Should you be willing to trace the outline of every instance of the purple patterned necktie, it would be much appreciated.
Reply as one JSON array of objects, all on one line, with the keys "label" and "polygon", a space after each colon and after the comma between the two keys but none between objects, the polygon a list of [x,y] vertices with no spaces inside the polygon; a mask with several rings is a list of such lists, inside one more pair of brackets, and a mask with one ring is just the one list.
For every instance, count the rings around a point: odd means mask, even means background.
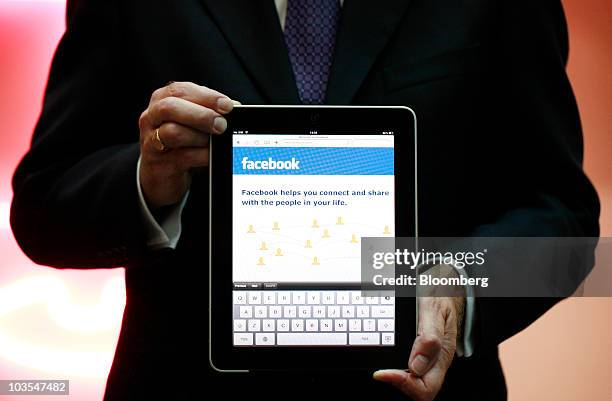
[{"label": "purple patterned necktie", "polygon": [[288,0],[284,34],[300,98],[304,104],[320,104],[324,102],[334,51],[337,27],[340,14],[340,0]]}]

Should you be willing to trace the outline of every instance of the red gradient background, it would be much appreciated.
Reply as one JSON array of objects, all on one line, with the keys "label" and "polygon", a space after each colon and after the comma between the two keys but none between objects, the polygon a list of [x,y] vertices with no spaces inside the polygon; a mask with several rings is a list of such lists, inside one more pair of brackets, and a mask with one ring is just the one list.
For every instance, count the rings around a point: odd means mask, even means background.
[{"label": "red gradient background", "polygon": [[[71,396],[0,397],[1,401],[57,400],[88,401],[101,399],[118,334],[125,296],[122,269],[110,271],[59,271],[34,265],[20,251],[14,241],[8,223],[8,207],[11,197],[10,181],[14,168],[27,148],[39,112],[50,61],[64,27],[64,0],[15,1],[0,0],[0,379],[71,379]],[[501,345],[500,349],[511,401],[538,399],[543,401],[612,400],[612,299],[582,299],[565,300],[529,328]],[[571,53],[569,71],[581,110],[585,134],[585,168],[598,190],[602,200],[602,235],[612,235],[612,44],[612,2],[608,0],[565,0],[571,37]]]}]

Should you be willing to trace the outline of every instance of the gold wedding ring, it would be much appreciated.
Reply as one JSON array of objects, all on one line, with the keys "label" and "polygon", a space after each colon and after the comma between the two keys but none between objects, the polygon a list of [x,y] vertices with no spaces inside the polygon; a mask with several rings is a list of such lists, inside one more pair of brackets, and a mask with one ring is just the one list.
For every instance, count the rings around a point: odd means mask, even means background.
[{"label": "gold wedding ring", "polygon": [[152,137],[152,143],[153,141],[155,147],[159,152],[163,152],[167,149],[165,145],[162,141],[159,134],[159,128],[157,128],[154,133]]}]

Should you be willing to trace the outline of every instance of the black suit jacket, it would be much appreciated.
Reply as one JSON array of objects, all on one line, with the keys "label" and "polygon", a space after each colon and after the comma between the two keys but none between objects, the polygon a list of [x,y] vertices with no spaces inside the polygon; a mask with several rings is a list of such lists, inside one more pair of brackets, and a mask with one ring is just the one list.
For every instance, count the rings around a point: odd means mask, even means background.
[{"label": "black suit jacket", "polygon": [[[210,370],[207,360],[207,232],[208,190],[206,169],[195,172],[191,193],[183,217],[183,234],[176,251],[151,252],[146,245],[136,186],[136,167],[139,151],[137,122],[153,90],[171,81],[191,81],[214,88],[246,104],[291,104],[299,101],[273,0],[162,0],[158,1],[74,0],[68,2],[67,29],[54,58],[42,111],[30,149],[15,173],[12,224],[18,243],[35,262],[59,268],[109,268],[126,265],[127,302],[121,334],[106,393],[107,400],[154,399],[211,399],[215,389],[234,395],[279,398],[309,395],[319,398],[355,397],[362,399],[371,394],[378,399],[403,398],[396,390],[356,375],[220,375]],[[582,137],[578,112],[565,69],[568,53],[566,26],[560,0],[349,0],[345,1],[327,96],[329,104],[406,105],[415,110],[419,121],[420,221],[421,235],[572,236],[597,236],[599,207],[596,193],[582,171]],[[454,361],[439,399],[504,400],[506,390],[497,354],[497,344],[527,326],[557,301],[544,299],[493,299],[477,301],[474,357]]]}]

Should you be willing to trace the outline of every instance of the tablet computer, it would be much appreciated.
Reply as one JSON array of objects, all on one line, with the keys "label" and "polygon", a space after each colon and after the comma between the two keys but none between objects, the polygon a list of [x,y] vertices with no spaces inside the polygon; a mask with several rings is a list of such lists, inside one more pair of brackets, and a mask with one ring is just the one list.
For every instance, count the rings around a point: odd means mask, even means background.
[{"label": "tablet computer", "polygon": [[226,133],[211,139],[210,168],[210,232],[209,353],[211,366],[218,371],[237,372],[264,370],[354,369],[401,368],[406,366],[415,335],[415,299],[396,298],[390,293],[362,293],[360,256],[362,237],[417,236],[416,117],[407,107],[321,106],[237,106],[229,116]]}]

